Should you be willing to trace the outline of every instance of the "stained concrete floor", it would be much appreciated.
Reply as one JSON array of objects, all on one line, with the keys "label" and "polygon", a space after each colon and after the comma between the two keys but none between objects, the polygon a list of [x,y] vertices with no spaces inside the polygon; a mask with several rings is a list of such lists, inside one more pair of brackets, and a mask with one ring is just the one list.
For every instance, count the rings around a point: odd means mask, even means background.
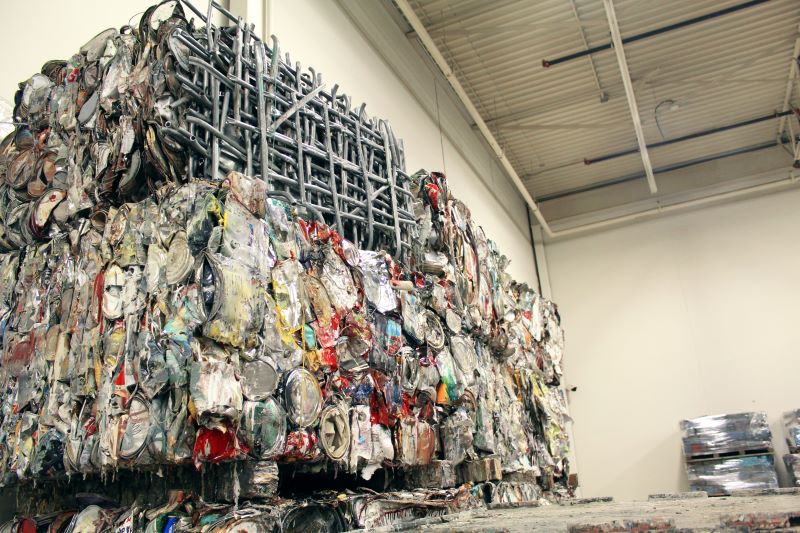
[{"label": "stained concrete floor", "polygon": [[720,527],[722,516],[749,513],[787,513],[800,511],[800,493],[762,496],[746,496],[680,499],[664,499],[622,502],[603,502],[572,505],[552,505],[511,509],[481,510],[443,517],[439,523],[421,525],[412,531],[441,532],[483,533],[496,532],[520,533],[533,531],[567,533],[569,526],[580,524],[594,524],[615,521],[660,518],[673,520],[676,528],[709,528]]}]

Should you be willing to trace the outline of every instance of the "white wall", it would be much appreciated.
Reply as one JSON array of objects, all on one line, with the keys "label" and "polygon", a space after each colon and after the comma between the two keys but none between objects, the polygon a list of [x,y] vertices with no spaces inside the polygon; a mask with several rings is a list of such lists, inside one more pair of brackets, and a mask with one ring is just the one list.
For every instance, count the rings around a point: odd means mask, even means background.
[{"label": "white wall", "polygon": [[[511,261],[509,271],[517,280],[535,284],[535,273],[524,204],[514,192],[508,178],[500,172],[488,149],[471,150],[469,162],[446,137],[442,139],[436,122],[354,25],[334,0],[275,0],[266,2],[269,7],[269,32],[278,35],[282,52],[289,52],[293,61],[300,61],[304,67],[313,66],[330,88],[338,83],[342,91],[352,97],[354,106],[366,101],[369,115],[388,119],[396,135],[404,141],[406,152],[406,167],[411,173],[419,169],[446,171],[452,191],[471,208],[474,217]],[[0,49],[5,51],[0,57],[0,97],[12,102],[18,84],[39,70],[42,64],[49,59],[68,58],[92,37],[105,28],[123,26],[134,15],[143,11],[157,0],[69,0],[43,0],[35,2],[5,2],[0,19]],[[233,10],[250,8],[249,20],[261,28],[263,24],[262,3],[257,0],[234,0],[228,3]],[[408,47],[407,39],[392,19],[381,19],[381,32],[399,39]],[[426,70],[417,74],[417,79],[429,80],[426,92],[433,93],[434,73]],[[458,133],[461,137],[475,135],[464,121]],[[193,0],[194,4],[205,13],[208,0]],[[445,101],[450,95],[440,87],[440,97]],[[409,58],[420,63],[419,57]]]},{"label": "white wall", "polygon": [[[684,213],[546,245],[551,287],[565,326],[567,347],[565,370],[567,384],[579,387],[570,395],[580,479],[584,496],[612,495],[617,498],[641,498],[655,492],[686,490],[678,420],[710,414],[763,410],[769,415],[778,458],[786,451],[779,419],[782,412],[800,406],[800,245],[800,191],[795,190]],[[777,460],[785,483],[782,460]]]}]

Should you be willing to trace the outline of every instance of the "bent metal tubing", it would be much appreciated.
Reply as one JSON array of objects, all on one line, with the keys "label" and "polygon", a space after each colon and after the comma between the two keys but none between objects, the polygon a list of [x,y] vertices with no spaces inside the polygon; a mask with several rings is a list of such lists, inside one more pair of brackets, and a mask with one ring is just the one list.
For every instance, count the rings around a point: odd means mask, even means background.
[{"label": "bent metal tubing", "polygon": [[[386,122],[368,119],[363,106],[352,110],[350,97],[338,92],[338,86],[327,92],[316,71],[302,72],[299,64],[292,66],[280,58],[278,39],[272,37],[269,45],[255,36],[251,28],[214,1],[204,14],[187,0],[179,1],[207,24],[204,30],[192,32],[182,26],[173,29],[175,42],[182,46],[181,61],[175,61],[175,78],[182,90],[183,116],[160,131],[187,149],[190,175],[218,180],[222,164],[265,180],[272,198],[288,198],[322,218],[344,236],[364,248],[382,247],[399,254],[409,250],[414,224],[410,178],[405,171],[403,150]],[[212,22],[216,12],[236,24],[230,27],[218,28]]]}]

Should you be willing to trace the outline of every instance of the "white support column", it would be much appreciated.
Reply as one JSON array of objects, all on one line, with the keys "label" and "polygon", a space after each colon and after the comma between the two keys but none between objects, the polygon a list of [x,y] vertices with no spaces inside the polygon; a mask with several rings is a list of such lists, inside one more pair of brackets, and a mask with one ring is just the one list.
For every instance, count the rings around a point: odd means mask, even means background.
[{"label": "white support column", "polygon": [[552,299],[552,294],[547,265],[546,254],[544,243],[542,228],[537,226],[532,226],[531,229],[533,237],[533,246],[535,251],[537,271],[539,275],[539,280],[542,296],[548,299]]},{"label": "white support column", "polygon": [[269,0],[229,0],[229,8],[232,13],[241,18],[248,23],[254,24],[254,34],[263,40],[268,41],[269,31],[268,24]]},{"label": "white support column", "polygon": [[625,55],[621,36],[612,0],[604,0],[604,4],[612,39],[613,45],[621,75],[627,99],[642,160],[651,194],[655,194],[657,190],[654,174],[644,136],[641,120]]},{"label": "white support column", "polygon": [[[541,290],[541,296],[553,302],[552,290],[549,275],[543,232],[541,227],[531,225],[531,229],[536,258],[536,264]],[[570,356],[569,345],[567,340],[562,367],[564,373],[560,387],[566,399],[567,414],[571,421],[570,408],[570,398],[572,393],[570,390],[573,386],[569,379],[568,369]],[[577,457],[576,444],[574,434],[573,422],[569,421],[566,426],[566,430],[570,443],[568,457],[572,473],[576,473],[581,480]],[[579,498],[582,493],[579,485],[576,494]],[[570,332],[565,332],[568,340]]]},{"label": "white support column", "polygon": [[[790,109],[791,103],[791,99],[797,78],[800,73],[800,67],[798,67],[797,59],[800,54],[800,35],[796,38],[789,67],[787,84],[783,104],[781,110],[786,111]],[[777,135],[777,141],[780,142],[786,127],[787,122],[791,120],[791,116],[783,116],[780,119]],[[793,138],[792,143],[793,151],[797,152]],[[800,34],[800,26],[798,26],[797,33]]]},{"label": "white support column", "polygon": [[[211,21],[214,26],[219,27],[225,27],[230,23],[229,19],[217,9],[212,10],[212,17]],[[217,4],[230,11],[230,0],[215,0]],[[204,14],[207,12],[207,7],[211,0],[198,3],[197,6]]]}]

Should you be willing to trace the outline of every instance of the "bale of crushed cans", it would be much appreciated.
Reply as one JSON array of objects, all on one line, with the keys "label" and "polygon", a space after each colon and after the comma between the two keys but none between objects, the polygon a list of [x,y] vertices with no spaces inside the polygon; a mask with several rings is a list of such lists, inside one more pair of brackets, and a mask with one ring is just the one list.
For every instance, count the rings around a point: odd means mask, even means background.
[{"label": "bale of crushed cans", "polygon": [[775,489],[779,487],[772,454],[732,457],[701,461],[689,462],[686,466],[689,485],[691,491],[704,491],[710,496],[717,496],[728,495],[735,491],[765,489]]},{"label": "bale of crushed cans", "polygon": [[783,413],[782,420],[787,445],[789,453],[783,455],[783,460],[792,486],[800,486],[800,409],[795,409]]},{"label": "bale of crushed cans", "polygon": [[680,425],[683,432],[683,449],[690,490],[707,492],[710,496],[725,495],[737,490],[766,489],[778,488],[778,483],[772,452],[771,432],[765,412],[745,412],[730,414],[707,416],[681,421]]},{"label": "bale of crushed cans", "polygon": [[755,450],[772,451],[772,436],[766,413],[762,412],[744,412],[740,413],[706,416],[681,421],[680,424],[683,434],[682,440],[684,453],[687,458],[703,457],[707,455],[740,451]]},{"label": "bale of crushed cans", "polygon": [[139,26],[101,32],[67,61],[51,61],[21,86],[15,101],[15,131],[0,144],[0,328],[2,335],[0,450],[2,485],[124,470],[159,471],[172,466],[245,460],[330,465],[368,480],[378,468],[410,470],[443,461],[453,466],[490,457],[499,459],[503,473],[526,473],[548,490],[567,491],[566,401],[560,383],[563,336],[556,306],[506,274],[507,260],[472,219],[468,208],[450,194],[444,174],[405,174],[402,147],[384,121],[371,120],[334,89],[326,93],[318,75],[303,73],[252,34],[252,28],[212,2],[202,20],[211,20],[214,8],[233,20],[233,26],[195,28],[184,14],[185,2],[165,2],[146,11]]},{"label": "bale of crushed cans", "polygon": [[800,452],[800,409],[796,409],[783,413],[782,419],[786,442],[790,453],[796,453]]},{"label": "bale of crushed cans", "polygon": [[800,454],[784,454],[783,457],[784,464],[786,468],[791,486],[800,487]]},{"label": "bale of crushed cans", "polygon": [[97,494],[79,494],[76,499],[76,506],[70,509],[15,518],[0,525],[0,533],[90,533],[111,531],[117,533],[141,532],[150,533],[200,532],[213,533],[235,532],[241,533],[338,533],[355,529],[371,529],[399,524],[407,525],[420,524],[450,513],[467,511],[481,507],[482,500],[475,490],[465,486],[457,489],[430,491],[407,491],[378,494],[322,493],[312,500],[301,502],[276,498],[266,502],[246,502],[240,505],[206,502],[195,493],[171,489],[162,502],[152,505],[137,502],[128,506],[120,506],[116,501]]}]

